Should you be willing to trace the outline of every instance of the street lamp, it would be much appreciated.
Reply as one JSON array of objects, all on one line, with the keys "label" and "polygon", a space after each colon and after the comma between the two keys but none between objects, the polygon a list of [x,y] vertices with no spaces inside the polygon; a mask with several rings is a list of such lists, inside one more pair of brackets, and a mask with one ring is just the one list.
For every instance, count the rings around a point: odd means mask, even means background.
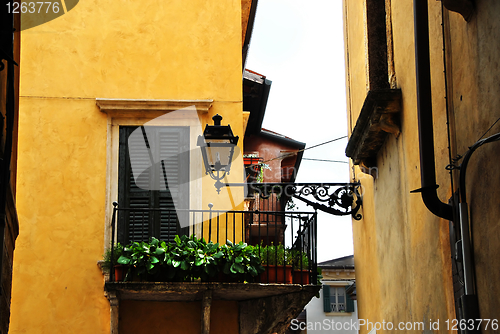
[{"label": "street lamp", "polygon": [[219,194],[221,189],[224,185],[221,181],[230,171],[235,146],[238,144],[239,137],[233,135],[230,125],[225,126],[221,125],[222,116],[217,114],[212,117],[215,125],[206,125],[203,135],[198,137],[197,145],[200,146],[206,174],[216,181],[215,186]]},{"label": "street lamp", "polygon": [[[298,199],[313,207],[316,210],[320,210],[337,216],[350,215],[356,220],[360,220],[363,217],[358,212],[362,204],[362,197],[358,190],[361,186],[359,182],[353,183],[259,183],[254,185],[258,190],[259,196],[266,198],[272,193],[278,192],[278,196],[284,194],[289,197],[293,197]],[[218,114],[213,117],[214,125],[206,125],[203,135],[199,135],[197,144],[201,149],[206,174],[216,181],[215,186],[219,194],[223,186],[247,186],[247,183],[222,183],[221,181],[230,171],[232,161],[235,147],[237,145],[239,137],[233,135],[230,125],[224,126],[221,125],[222,117]]]}]

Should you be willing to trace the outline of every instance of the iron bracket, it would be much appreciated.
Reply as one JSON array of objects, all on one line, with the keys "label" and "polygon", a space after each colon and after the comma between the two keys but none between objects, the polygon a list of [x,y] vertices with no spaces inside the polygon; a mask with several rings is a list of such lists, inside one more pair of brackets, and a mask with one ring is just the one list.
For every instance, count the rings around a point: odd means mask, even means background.
[{"label": "iron bracket", "polygon": [[266,199],[273,193],[277,194],[281,196],[293,197],[304,202],[308,205],[312,206],[315,210],[319,210],[333,215],[340,216],[351,215],[353,219],[359,220],[363,217],[358,212],[362,204],[362,196],[359,190],[362,185],[358,182],[353,183],[249,183],[226,183],[225,186],[249,186],[262,198]]}]

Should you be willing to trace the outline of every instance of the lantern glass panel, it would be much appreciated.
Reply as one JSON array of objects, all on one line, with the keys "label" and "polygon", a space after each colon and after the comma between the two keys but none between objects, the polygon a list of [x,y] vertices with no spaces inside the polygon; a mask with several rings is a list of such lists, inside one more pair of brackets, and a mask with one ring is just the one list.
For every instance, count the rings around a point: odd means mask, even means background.
[{"label": "lantern glass panel", "polygon": [[231,144],[226,141],[220,140],[215,141],[211,141],[207,143],[206,151],[207,153],[207,159],[210,166],[215,170],[226,169],[227,172],[228,170],[226,166],[230,165],[235,145]]}]

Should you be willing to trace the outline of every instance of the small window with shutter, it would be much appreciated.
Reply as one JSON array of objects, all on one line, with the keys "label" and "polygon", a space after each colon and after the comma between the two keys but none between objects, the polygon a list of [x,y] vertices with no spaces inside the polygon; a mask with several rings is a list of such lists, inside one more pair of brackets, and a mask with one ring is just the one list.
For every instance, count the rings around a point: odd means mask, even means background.
[{"label": "small window with shutter", "polygon": [[[189,209],[187,205],[189,197],[189,167],[189,154],[182,153],[189,151],[189,127],[169,127],[163,126],[135,127],[121,126],[119,132],[118,201],[121,208],[129,208],[131,210],[121,211],[118,217],[118,240],[124,243],[135,241],[146,241],[153,237],[167,241],[172,242],[176,234],[187,234],[179,225],[178,215],[174,201],[177,205],[177,209]],[[148,211],[143,209],[161,209],[157,211]],[[128,140],[133,136],[138,140]]]},{"label": "small window with shutter", "polygon": [[324,311],[325,313],[332,312],[354,312],[354,302],[346,292],[346,286],[335,286],[323,285],[323,293]]}]

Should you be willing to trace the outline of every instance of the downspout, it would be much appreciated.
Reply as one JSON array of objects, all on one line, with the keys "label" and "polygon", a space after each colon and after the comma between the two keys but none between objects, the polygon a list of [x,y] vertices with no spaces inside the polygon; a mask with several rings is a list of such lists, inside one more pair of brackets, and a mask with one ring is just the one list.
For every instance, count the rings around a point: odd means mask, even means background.
[{"label": "downspout", "polygon": [[471,233],[469,221],[469,216],[466,191],[466,174],[469,161],[475,151],[482,145],[500,140],[500,132],[487,138],[480,140],[470,147],[466,153],[460,166],[460,180],[459,184],[460,194],[460,201],[458,205],[459,209],[459,226],[462,239],[461,248],[464,276],[464,286],[465,294],[460,299],[464,319],[480,319],[479,314],[478,300],[475,291],[475,285],[474,258],[471,240]]},{"label": "downspout", "polygon": [[412,192],[420,192],[424,203],[429,210],[438,217],[453,221],[453,210],[451,205],[442,202],[437,195],[437,189],[435,168],[434,147],[432,107],[431,88],[430,65],[429,40],[428,13],[428,7],[427,0],[414,0],[414,18],[415,52],[416,78],[417,96],[418,130],[419,140],[421,183],[421,188]]},{"label": "downspout", "polygon": [[[430,66],[428,0],[414,0],[414,18],[415,52],[417,99],[418,127],[421,177],[421,188],[412,192],[421,192],[423,201],[427,208],[438,217],[456,222],[453,216],[453,206],[442,202],[438,197],[437,190],[435,167],[432,108]],[[464,320],[472,320],[479,319],[478,304],[473,285],[473,274],[472,253],[470,247],[470,239],[468,231],[468,214],[466,204],[460,203],[459,207],[458,224],[462,233],[462,250],[464,274],[464,279],[466,283],[466,294],[461,297],[462,315]],[[466,329],[465,333],[476,333],[481,332],[476,325],[473,330]]]}]

